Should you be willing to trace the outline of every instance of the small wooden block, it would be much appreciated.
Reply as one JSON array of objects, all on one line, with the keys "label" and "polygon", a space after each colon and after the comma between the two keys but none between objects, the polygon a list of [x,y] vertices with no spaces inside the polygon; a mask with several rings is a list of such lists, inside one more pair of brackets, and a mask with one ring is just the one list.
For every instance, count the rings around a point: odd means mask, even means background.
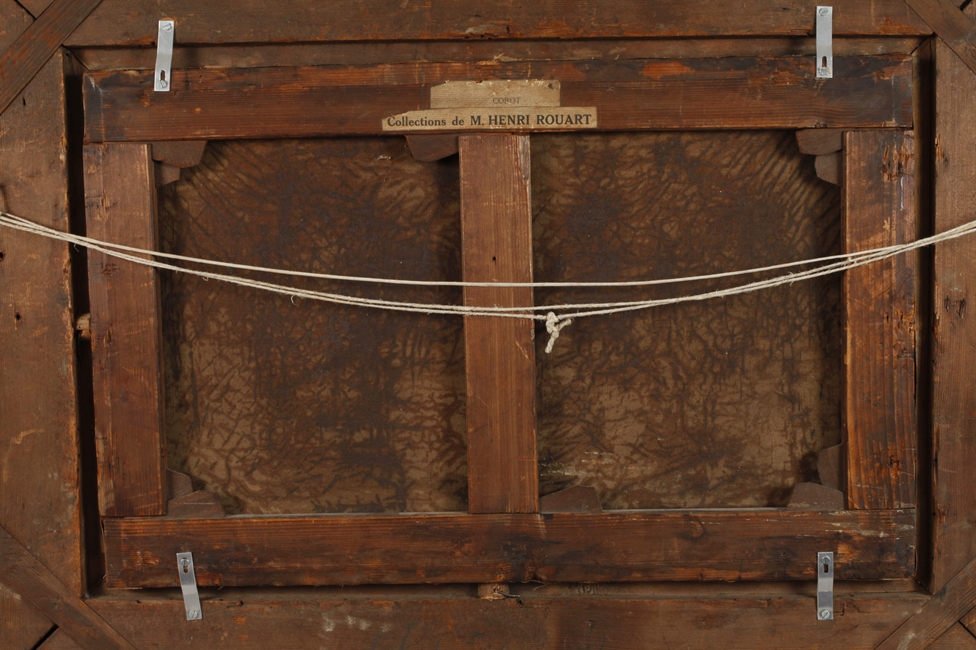
[{"label": "small wooden block", "polygon": [[787,510],[834,511],[844,510],[844,494],[840,490],[832,489],[816,483],[804,482],[795,485],[787,506]]},{"label": "small wooden block", "polygon": [[157,187],[161,187],[179,180],[181,172],[180,168],[166,163],[154,162],[155,178],[155,183]]},{"label": "small wooden block", "polygon": [[843,449],[842,445],[836,445],[822,450],[818,453],[818,472],[821,484],[826,487],[834,489],[840,490],[842,486],[841,466]]},{"label": "small wooden block", "polygon": [[153,142],[151,146],[153,160],[179,168],[187,168],[192,167],[200,163],[207,141],[203,140],[194,140],[192,141],[179,141]]},{"label": "small wooden block", "polygon": [[842,150],[843,146],[843,129],[804,129],[796,132],[796,138],[800,153],[810,155],[824,155]]},{"label": "small wooden block", "polygon": [[603,512],[601,503],[595,489],[588,486],[575,486],[540,497],[540,512],[545,513],[596,513]]},{"label": "small wooden block", "polygon": [[458,153],[458,136],[454,134],[443,134],[439,135],[406,135],[407,144],[414,158],[419,161],[426,162],[436,161],[454,155]]},{"label": "small wooden block", "polygon": [[211,492],[201,490],[168,501],[167,508],[167,518],[182,519],[220,518],[225,516],[223,507],[218,496]]},{"label": "small wooden block", "polygon": [[840,172],[842,161],[840,152],[816,156],[815,165],[817,175],[820,179],[835,185],[840,185]]},{"label": "small wooden block", "polygon": [[190,494],[194,491],[192,485],[192,480],[188,475],[168,469],[166,470],[168,490],[167,488],[168,500],[176,499]]}]

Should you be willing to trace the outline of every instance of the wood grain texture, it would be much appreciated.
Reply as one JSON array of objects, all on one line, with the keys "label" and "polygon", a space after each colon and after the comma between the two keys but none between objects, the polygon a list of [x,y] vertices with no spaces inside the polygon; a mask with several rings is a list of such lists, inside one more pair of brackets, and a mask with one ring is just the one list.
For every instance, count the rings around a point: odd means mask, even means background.
[{"label": "wood grain texture", "polygon": [[98,5],[101,0],[58,0],[49,7],[8,47],[0,55],[0,112],[4,111],[20,94],[34,77],[59,49],[64,41]]},{"label": "wood grain texture", "polygon": [[[343,42],[295,43],[251,43],[240,45],[203,45],[181,44],[174,50],[173,68],[294,67],[328,65],[367,65],[416,62],[561,61],[652,59],[694,59],[699,58],[815,56],[815,38],[765,37],[733,37],[700,39],[615,39],[504,41],[500,40]],[[146,47],[72,48],[72,52],[90,70],[155,70],[155,49]],[[850,56],[907,55],[915,51],[923,41],[922,36],[838,38],[833,41],[834,57]]]},{"label": "wood grain texture", "polygon": [[[253,590],[203,593],[204,622],[200,625],[185,625],[182,600],[177,595],[146,592],[130,595],[114,592],[91,599],[89,605],[142,649],[200,647],[216,650],[265,650],[272,647],[401,650],[458,650],[500,648],[539,650],[598,648],[609,650],[641,650],[658,647],[745,650],[765,647],[789,650],[831,649],[842,643],[845,650],[872,650],[896,626],[924,603],[926,595],[835,595],[836,619],[827,625],[810,616],[812,593],[799,594],[678,597],[581,597],[597,586],[579,585],[575,596],[541,596],[515,585],[519,599],[484,600],[470,594],[380,592],[354,598],[333,594],[313,596],[298,590],[271,593]],[[76,646],[58,644],[40,650],[76,650]],[[47,643],[61,642],[59,631]]]},{"label": "wood grain texture", "polygon": [[[0,524],[18,538],[76,596],[84,592],[78,429],[70,265],[67,245],[5,229],[0,232]],[[67,164],[64,158],[66,57],[58,51],[0,118],[0,208],[49,227],[64,230],[69,229]],[[0,648],[31,648],[53,624],[13,591],[4,588],[0,590]],[[12,30],[16,23],[12,20],[4,25]],[[7,6],[3,15],[13,17]]]},{"label": "wood grain texture", "polygon": [[42,644],[33,646],[37,650],[81,650],[81,646],[74,642],[69,635],[59,629],[55,629],[51,635],[47,637]]},{"label": "wood grain texture", "polygon": [[831,83],[815,79],[809,57],[620,61],[616,62],[456,63],[420,63],[346,67],[174,70],[171,93],[152,92],[152,73],[129,71],[94,72],[84,78],[87,141],[133,141],[178,139],[304,137],[320,135],[380,134],[383,119],[403,112],[427,108],[430,87],[448,80],[520,79],[535,78],[560,80],[562,106],[596,106],[600,130],[726,128],[778,128],[911,126],[912,69],[910,56],[839,57]]},{"label": "wood grain texture", "polygon": [[0,581],[16,591],[71,636],[74,641],[87,650],[136,650],[133,646],[114,630],[67,587],[47,568],[4,529],[0,526],[0,562],[4,568],[0,576]]},{"label": "wood grain texture", "polygon": [[976,607],[968,611],[960,620],[960,623],[964,625],[971,634],[976,635]]},{"label": "wood grain texture", "polygon": [[[636,4],[622,0],[598,2],[591,0],[548,0],[527,4],[509,0],[478,7],[442,1],[417,5],[372,1],[339,0],[326,6],[310,5],[300,0],[287,0],[271,7],[257,0],[208,2],[204,7],[189,0],[167,1],[164,12],[156,0],[107,0],[67,41],[68,46],[150,45],[154,42],[157,16],[164,15],[177,20],[179,43],[239,43],[313,41],[542,39],[585,38],[732,36],[762,35],[800,37],[812,35],[815,21],[812,6],[799,0],[788,0],[774,4],[758,0],[743,1],[734,12],[708,12],[681,0]],[[900,0],[836,0],[835,5],[834,34],[838,36],[867,35],[927,35],[932,31]]]},{"label": "wood grain texture", "polygon": [[836,549],[838,579],[886,579],[908,577],[914,573],[914,514],[910,511],[853,511],[817,513],[770,510],[725,512],[639,511],[600,514],[484,515],[453,514],[263,518],[235,517],[178,521],[144,518],[122,518],[105,520],[108,587],[174,587],[179,579],[171,567],[173,554],[193,549],[197,582],[204,586],[255,586],[523,582],[779,580],[813,579],[817,549]]},{"label": "wood grain texture", "polygon": [[[534,327],[532,321],[510,318],[464,317],[467,398],[466,403],[468,482],[468,511],[474,513],[537,512],[539,491],[536,443]],[[503,135],[460,136],[459,141],[463,280],[470,282],[532,282],[532,228],[529,136]],[[465,306],[524,307],[534,304],[531,288],[464,287]]]},{"label": "wood grain texture", "polygon": [[[536,326],[540,469],[543,494],[575,484],[594,487],[606,509],[784,506],[795,483],[814,480],[817,451],[840,442],[842,354],[840,276],[752,294],[604,317],[579,319],[563,330],[550,355],[543,353],[548,337],[543,326]],[[534,270],[538,281],[618,281],[681,277],[751,268],[839,253],[840,190],[815,178],[812,159],[799,154],[791,132],[533,135]],[[663,298],[737,285],[759,277],[739,278],[728,281],[631,290],[589,289],[538,289],[538,304]]]},{"label": "wood grain texture", "polygon": [[0,4],[0,52],[7,49],[33,22],[33,18],[19,3],[14,0],[3,0]]},{"label": "wood grain texture", "polygon": [[913,616],[896,629],[883,643],[878,646],[878,650],[913,650],[926,648],[953,626],[956,622],[970,611],[976,599],[976,560],[973,560],[950,580]]},{"label": "wood grain texture", "polygon": [[[192,476],[198,487],[219,494],[228,513],[255,514],[345,512],[465,511],[466,497],[464,349],[461,318],[389,312],[300,300],[166,272],[161,274],[169,467]],[[160,191],[161,247],[169,252],[254,265],[319,272],[423,280],[461,280],[461,245],[457,160],[424,164],[413,159],[402,138],[210,143],[199,166],[184,170],[181,180]],[[459,288],[415,288],[327,282],[264,275],[260,277],[304,288],[336,291],[389,300],[460,304]]]},{"label": "wood grain texture", "polygon": [[976,637],[964,626],[960,623],[956,623],[946,632],[928,646],[928,650],[976,650]]},{"label": "wood grain texture", "polygon": [[976,22],[958,8],[958,1],[950,0],[906,0],[907,4],[925,21],[971,71],[976,75]]},{"label": "wood grain texture", "polygon": [[[33,648],[37,643],[54,625],[18,594],[0,583],[0,646],[28,650]],[[0,4],[0,50],[6,49],[34,20],[15,0],[2,0]],[[0,394],[5,394],[7,383],[10,379],[5,371],[8,363],[0,356]],[[5,480],[0,480],[0,508],[6,509],[6,504],[12,502]],[[0,252],[6,251],[10,241],[0,234]],[[4,197],[3,209],[11,209],[5,204],[9,179],[3,177]],[[14,528],[9,512],[4,512],[4,517],[0,521]],[[4,431],[0,436],[5,442],[11,433]],[[12,140],[24,136],[15,130]],[[13,114],[7,118],[0,118],[0,123],[9,122]],[[14,149],[8,145],[3,148],[8,153]],[[6,278],[5,272],[0,278],[1,284]],[[7,285],[0,284],[5,292]],[[17,169],[15,164],[9,169]],[[18,119],[23,120],[25,113]],[[43,82],[39,81],[37,85],[41,86]]]},{"label": "wood grain texture", "polygon": [[[933,373],[933,437],[934,553],[932,590],[938,590],[976,555],[976,485],[972,479],[972,468],[976,466],[976,442],[972,434],[976,413],[976,391],[970,378],[976,359],[976,324],[971,306],[976,287],[976,270],[973,266],[976,243],[971,237],[939,244],[934,253],[934,339],[932,351]],[[941,232],[974,219],[973,207],[976,203],[976,132],[976,77],[944,44],[936,43],[935,175],[934,231]],[[969,16],[976,17],[976,4],[966,9]]]},{"label": "wood grain texture", "polygon": [[36,18],[38,16],[52,4],[54,0],[18,0],[18,3],[32,15]]},{"label": "wood grain texture", "polygon": [[[160,353],[159,295],[156,274],[151,268],[112,258],[91,250],[88,257],[91,314],[96,443],[98,451],[99,501],[102,516],[165,515],[165,448]],[[94,238],[150,250],[157,247],[154,179],[149,144],[93,145],[85,148],[85,191],[88,235]]]},{"label": "wood grain texture", "polygon": [[[874,508],[911,507],[916,501],[916,437],[915,314],[916,254],[910,253],[844,272],[845,322],[845,417],[847,456],[846,463],[848,508]],[[914,138],[910,132],[853,132],[845,134],[844,195],[844,230],[845,252],[853,252],[912,241],[916,235],[914,172]]]}]

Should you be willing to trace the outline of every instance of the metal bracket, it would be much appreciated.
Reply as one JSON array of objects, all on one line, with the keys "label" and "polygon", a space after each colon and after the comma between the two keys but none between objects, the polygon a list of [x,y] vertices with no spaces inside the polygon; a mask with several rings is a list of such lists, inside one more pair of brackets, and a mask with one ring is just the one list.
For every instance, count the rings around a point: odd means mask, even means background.
[{"label": "metal bracket", "polygon": [[157,48],[154,82],[154,90],[158,92],[168,92],[172,84],[171,71],[175,32],[175,20],[160,20],[158,25]]},{"label": "metal bracket", "polygon": [[833,620],[833,593],[834,571],[834,552],[819,552],[817,559],[817,615],[819,620]]},{"label": "metal bracket", "polygon": [[832,6],[816,6],[816,78],[833,78],[832,36]]},{"label": "metal bracket", "polygon": [[182,590],[187,620],[202,620],[202,609],[196,582],[194,568],[192,553],[177,553],[177,560],[180,584]]}]

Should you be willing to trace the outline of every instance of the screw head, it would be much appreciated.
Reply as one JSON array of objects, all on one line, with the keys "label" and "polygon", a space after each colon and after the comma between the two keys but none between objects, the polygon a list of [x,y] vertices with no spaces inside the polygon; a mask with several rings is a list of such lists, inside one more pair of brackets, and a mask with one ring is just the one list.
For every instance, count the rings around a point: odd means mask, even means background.
[{"label": "screw head", "polygon": [[168,87],[168,82],[164,80],[161,79],[157,81],[157,83],[160,88],[164,88]]},{"label": "screw head", "polygon": [[193,609],[188,611],[188,618],[191,619],[195,619],[199,617],[199,613],[198,610]]},{"label": "screw head", "polygon": [[828,16],[830,12],[830,8],[828,7],[821,7],[819,10],[819,14],[822,16]]},{"label": "screw head", "polygon": [[173,27],[173,24],[168,22],[164,22],[160,27],[162,30],[167,32],[172,31]]},{"label": "screw head", "polygon": [[820,619],[824,620],[829,619],[831,614],[830,610],[826,609],[824,609],[820,611]]}]

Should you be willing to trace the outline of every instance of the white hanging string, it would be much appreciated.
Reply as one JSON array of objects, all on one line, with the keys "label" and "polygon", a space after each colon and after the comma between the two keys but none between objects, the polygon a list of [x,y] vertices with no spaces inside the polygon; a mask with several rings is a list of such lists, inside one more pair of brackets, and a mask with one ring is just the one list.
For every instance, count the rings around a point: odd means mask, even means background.
[{"label": "white hanging string", "polygon": [[[826,262],[856,258],[864,253],[840,254],[749,269],[711,274],[675,278],[629,281],[583,282],[538,282],[514,283],[408,280],[362,276],[355,276],[310,272],[248,265],[196,258],[157,251],[147,251],[143,249],[93,239],[73,234],[71,242],[80,245],[87,243],[115,250],[143,255],[150,254],[157,258],[188,262],[224,268],[315,279],[365,283],[417,286],[454,287],[574,288],[597,287],[635,287],[674,284],[726,278],[772,271]],[[15,228],[19,225],[30,231],[49,236],[65,235],[60,231],[54,230],[16,216],[0,211],[0,223]],[[874,249],[873,252],[901,249],[898,245]]]},{"label": "white hanging string", "polygon": [[[6,227],[81,246],[112,257],[151,267],[264,290],[278,294],[345,305],[368,307],[415,313],[520,318],[545,322],[550,338],[545,351],[550,352],[562,329],[574,319],[632,311],[744,294],[815,278],[866,265],[927,246],[957,238],[976,231],[976,219],[936,235],[904,244],[735,272],[659,280],[591,283],[500,283],[415,281],[310,273],[250,266],[169,254],[120,245],[58,231],[0,211],[0,224]],[[177,266],[143,256],[152,256],[224,268],[333,280],[416,286],[484,286],[507,287],[635,287],[715,279],[806,265],[829,263],[815,268],[743,284],[735,287],[670,298],[602,303],[577,303],[509,308],[417,303],[376,299],[295,288],[284,285]],[[546,310],[546,315],[533,313]]]}]

